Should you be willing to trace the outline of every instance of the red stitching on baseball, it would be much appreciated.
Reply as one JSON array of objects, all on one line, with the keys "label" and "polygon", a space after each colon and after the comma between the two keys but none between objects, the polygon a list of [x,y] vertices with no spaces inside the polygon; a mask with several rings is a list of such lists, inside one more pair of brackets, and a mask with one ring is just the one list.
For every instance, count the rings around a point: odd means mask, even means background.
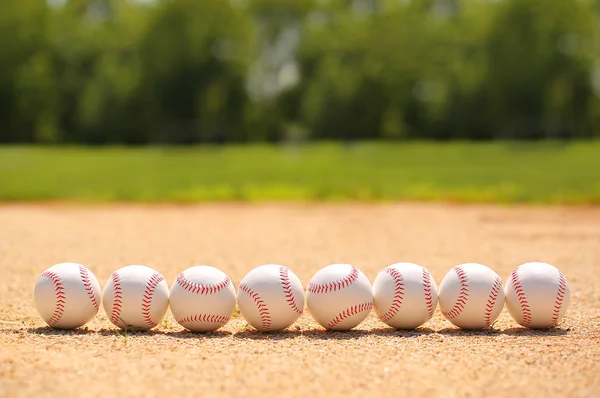
[{"label": "red stitching on baseball", "polygon": [[288,269],[285,267],[280,267],[280,277],[283,290],[286,300],[288,304],[292,309],[292,310],[298,314],[302,314],[302,310],[298,308],[293,294],[291,288],[291,286],[288,274]]},{"label": "red stitching on baseball", "polygon": [[122,303],[122,291],[121,287],[120,278],[117,272],[115,272],[111,275],[111,279],[113,283],[114,293],[113,303],[111,315],[110,319],[115,325],[119,323]]},{"label": "red stitching on baseball", "polygon": [[428,312],[428,316],[431,318],[434,312],[433,301],[431,290],[431,276],[429,272],[424,268],[423,269],[423,285],[426,304]]},{"label": "red stitching on baseball", "polygon": [[393,267],[388,267],[383,270],[388,274],[391,275],[395,283],[393,300],[391,305],[387,312],[380,316],[383,321],[388,321],[394,317],[400,309],[402,304],[404,292],[404,280],[402,275],[400,271]]},{"label": "red stitching on baseball", "polygon": [[229,317],[216,315],[206,314],[201,314],[199,315],[187,316],[176,321],[181,324],[202,322],[200,323],[214,323],[222,325],[226,324],[229,320]]},{"label": "red stitching on baseball", "polygon": [[448,312],[443,312],[443,315],[450,319],[456,318],[461,313],[465,306],[468,298],[469,297],[468,280],[467,276],[463,269],[459,266],[455,266],[454,270],[458,277],[461,285],[459,296],[453,308]]},{"label": "red stitching on baseball", "polygon": [[83,284],[95,310],[97,311],[99,307],[99,303],[97,299],[90,280],[87,268],[82,265],[79,265],[80,274]]},{"label": "red stitching on baseball", "polygon": [[49,278],[53,282],[56,298],[56,302],[55,309],[52,316],[47,320],[48,325],[51,326],[55,325],[61,318],[63,314],[64,310],[65,303],[66,297],[65,291],[60,278],[56,273],[49,271],[44,271],[40,276],[40,278],[45,277]]},{"label": "red stitching on baseball", "polygon": [[337,281],[332,282],[324,284],[318,284],[314,282],[309,283],[308,291],[312,293],[327,293],[339,290],[348,286],[358,279],[359,274],[358,270],[355,266],[351,266],[351,270],[349,274],[345,277]]},{"label": "red stitching on baseball", "polygon": [[559,320],[561,307],[566,293],[566,289],[567,285],[566,279],[562,273],[562,272],[558,271],[559,273],[559,284],[553,312],[552,323],[553,326],[557,326]]},{"label": "red stitching on baseball", "polygon": [[244,284],[239,284],[239,290],[245,293],[252,298],[257,307],[259,313],[261,318],[261,322],[264,329],[270,329],[271,325],[271,318],[268,309],[266,305],[260,296],[253,290]]},{"label": "red stitching on baseball", "polygon": [[486,303],[485,316],[485,320],[486,326],[490,326],[491,322],[491,315],[497,299],[497,297],[502,286],[501,278],[497,277],[494,282],[491,292]]},{"label": "red stitching on baseball", "polygon": [[518,269],[521,267],[517,267],[511,274],[511,281],[513,285],[514,290],[518,297],[519,302],[522,310],[522,325],[526,327],[530,324],[531,320],[531,314],[528,302],[526,296],[524,292],[518,276]]},{"label": "red stitching on baseball", "polygon": [[158,273],[154,273],[149,279],[147,283],[145,292],[142,301],[142,313],[145,320],[147,324],[151,327],[158,325],[152,318],[150,312],[151,307],[152,297],[156,288],[161,281],[163,281],[163,277]]},{"label": "red stitching on baseball", "polygon": [[184,272],[181,272],[176,279],[176,283],[184,289],[193,293],[204,295],[207,294],[213,294],[218,292],[226,287],[230,284],[230,280],[226,275],[224,280],[216,284],[204,285],[195,283],[191,281],[185,277]]},{"label": "red stitching on baseball", "polygon": [[340,313],[327,324],[327,329],[332,329],[341,322],[346,319],[361,312],[373,309],[372,308],[372,302],[368,302],[370,303],[366,303],[355,305],[345,310]]}]

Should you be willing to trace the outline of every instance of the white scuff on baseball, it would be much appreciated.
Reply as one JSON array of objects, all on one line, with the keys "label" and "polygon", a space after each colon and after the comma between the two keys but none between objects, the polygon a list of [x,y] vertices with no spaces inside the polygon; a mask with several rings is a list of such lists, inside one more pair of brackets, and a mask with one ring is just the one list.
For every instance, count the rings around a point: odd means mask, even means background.
[{"label": "white scuff on baseball", "polygon": [[51,327],[61,329],[73,329],[84,325],[90,321],[98,312],[101,300],[101,290],[97,278],[88,268],[81,264],[75,263],[60,263],[52,266],[39,275],[35,285],[34,294],[34,300],[37,311],[47,324]]},{"label": "white scuff on baseball", "polygon": [[373,297],[371,284],[365,274],[352,264],[331,264],[318,271],[311,279],[307,288],[307,306],[314,319],[322,326],[329,330],[349,330],[359,325],[369,314],[373,305]]},{"label": "white scuff on baseball", "polygon": [[443,315],[456,326],[465,329],[480,329],[490,327],[500,314],[504,305],[504,292],[502,288],[502,280],[499,275],[490,268],[484,265],[476,263],[465,263],[454,267],[444,276],[439,287],[439,304]]},{"label": "white scuff on baseball", "polygon": [[300,316],[303,312],[305,302],[304,291],[301,281],[289,268],[276,264],[265,264],[251,270],[240,282],[238,289],[238,305],[240,312],[246,321],[256,329],[260,331],[279,331],[291,326]]},{"label": "white scuff on baseball", "polygon": [[160,323],[166,314],[169,303],[169,291],[168,286],[163,276],[152,268],[142,265],[129,265],[114,271],[106,283],[103,293],[103,307],[110,321],[115,325],[123,329],[131,329],[143,331],[151,329]]},{"label": "white scuff on baseball", "polygon": [[380,271],[373,283],[373,296],[374,310],[381,321],[392,327],[399,329],[412,329],[420,326],[431,319],[438,302],[438,293],[435,281],[428,269],[417,264],[406,262],[401,262],[389,266]]},{"label": "white scuff on baseball", "polygon": [[213,331],[227,324],[234,310],[236,302],[236,294],[233,284],[228,276],[220,270],[210,266],[201,265],[191,267],[180,273],[172,285],[169,296],[170,309],[176,321],[182,326],[189,330],[197,332],[206,332]]},{"label": "white scuff on baseball", "polygon": [[540,262],[529,262],[519,266],[512,271],[505,287],[506,305],[509,313],[514,320],[522,326],[530,328],[547,328],[556,327],[562,320],[570,304],[570,291],[567,280],[561,271],[551,264]]}]

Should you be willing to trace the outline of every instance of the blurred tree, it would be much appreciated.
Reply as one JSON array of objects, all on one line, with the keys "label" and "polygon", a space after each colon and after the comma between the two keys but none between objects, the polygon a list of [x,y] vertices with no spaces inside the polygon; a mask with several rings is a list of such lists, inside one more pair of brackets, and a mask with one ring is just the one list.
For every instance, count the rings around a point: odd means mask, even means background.
[{"label": "blurred tree", "polygon": [[487,62],[487,73],[482,87],[489,105],[488,120],[495,122],[496,138],[555,138],[564,131],[569,135],[585,136],[592,134],[589,116],[593,95],[590,79],[590,71],[594,61],[591,41],[596,17],[586,2],[567,0],[555,0],[543,3],[538,0],[507,0],[500,5],[486,44]]},{"label": "blurred tree", "polygon": [[255,56],[248,71],[247,84],[248,91],[252,104],[247,116],[252,129],[254,138],[260,140],[278,141],[289,139],[288,135],[295,135],[295,130],[293,124],[297,106],[297,97],[291,101],[286,97],[286,92],[295,87],[301,79],[297,57],[297,49],[305,33],[306,20],[315,7],[315,0],[291,0],[284,2],[273,0],[250,0],[248,9],[257,31],[257,39]]},{"label": "blurred tree", "polygon": [[139,45],[139,58],[141,63],[140,92],[143,105],[134,116],[153,141],[185,142],[240,140],[245,138],[244,116],[247,99],[244,85],[254,37],[251,22],[244,12],[242,6],[234,7],[228,2],[219,0],[168,0],[160,2],[151,12],[150,20]]},{"label": "blurred tree", "polygon": [[143,118],[139,116],[143,111],[145,104],[141,91],[142,62],[138,51],[139,43],[142,39],[152,10],[150,6],[133,5],[125,2],[95,2],[95,14],[99,23],[92,37],[101,48],[81,92],[76,108],[77,126],[87,143],[106,143],[110,142],[141,143],[149,142],[149,133],[143,124]]},{"label": "blurred tree", "polygon": [[79,142],[92,144],[121,143],[134,144],[316,139],[352,140],[365,139],[480,139],[588,137],[599,136],[600,104],[600,0],[507,0],[488,2],[477,0],[214,0],[170,0],[138,1],[98,0],[23,0],[3,3],[0,15],[0,142]]},{"label": "blurred tree", "polygon": [[[0,141],[11,142],[42,140],[40,141],[52,140],[57,128],[52,110],[55,93],[50,56],[46,50],[46,39],[45,34],[48,28],[49,16],[45,2],[41,0],[24,0],[19,2],[4,2],[0,16]],[[40,119],[46,119],[49,127],[45,131],[38,134]]]}]

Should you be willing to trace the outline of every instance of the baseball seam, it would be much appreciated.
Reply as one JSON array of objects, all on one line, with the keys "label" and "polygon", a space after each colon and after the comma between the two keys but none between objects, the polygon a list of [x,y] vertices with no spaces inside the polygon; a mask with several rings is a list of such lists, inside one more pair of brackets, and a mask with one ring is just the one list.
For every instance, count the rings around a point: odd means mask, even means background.
[{"label": "baseball seam", "polygon": [[567,284],[566,279],[562,273],[562,272],[558,271],[559,273],[559,284],[557,294],[555,301],[552,320],[552,325],[557,326],[560,316],[560,312],[564,298],[565,297]]},{"label": "baseball seam", "polygon": [[191,281],[185,277],[184,272],[181,272],[176,279],[176,283],[184,289],[193,293],[203,295],[216,293],[227,287],[230,283],[229,277],[225,276],[224,280],[216,284],[210,284],[204,285],[196,283]]},{"label": "baseball seam", "polygon": [[433,316],[434,309],[431,288],[431,276],[429,272],[424,267],[422,272],[423,276],[423,285],[425,300],[427,308],[429,319]]},{"label": "baseball seam", "polygon": [[163,277],[159,273],[154,273],[149,279],[147,283],[142,302],[142,314],[147,324],[151,327],[158,325],[152,318],[151,314],[150,314],[152,298],[155,290],[159,283],[163,281]]},{"label": "baseball seam", "polygon": [[394,317],[398,312],[401,308],[404,294],[404,280],[401,272],[396,269],[397,268],[389,267],[383,270],[392,277],[394,281],[394,294],[391,306],[380,318],[384,321],[388,321]]},{"label": "baseball seam", "polygon": [[486,326],[490,326],[492,313],[498,296],[499,292],[502,287],[502,282],[500,278],[501,277],[497,277],[494,282],[491,292],[486,303],[485,314],[485,322]]},{"label": "baseball seam", "polygon": [[364,311],[371,310],[372,308],[372,302],[367,302],[369,303],[365,303],[352,306],[338,314],[327,324],[327,329],[332,329],[340,323],[346,319],[350,317],[360,313]]},{"label": "baseball seam", "polygon": [[243,283],[239,285],[239,290],[247,295],[252,298],[257,307],[261,320],[262,327],[266,329],[270,329],[271,325],[271,317],[268,308],[265,303],[259,295],[247,285]]},{"label": "baseball seam", "polygon": [[87,269],[83,265],[79,265],[81,279],[86,290],[87,294],[90,299],[93,306],[96,311],[99,309],[99,302],[93,289],[89,276]]},{"label": "baseball seam", "polygon": [[453,319],[457,317],[462,311],[466,305],[469,294],[468,279],[466,274],[460,266],[454,267],[455,274],[456,273],[460,283],[460,292],[458,297],[452,309],[447,312],[443,312],[443,315],[449,319]]},{"label": "baseball seam", "polygon": [[66,295],[65,290],[62,284],[62,281],[58,274],[50,271],[44,271],[39,278],[46,277],[50,279],[54,286],[55,293],[56,299],[56,303],[55,308],[53,314],[47,321],[48,325],[51,326],[55,325],[61,318],[63,314],[66,301]]},{"label": "baseball seam", "polygon": [[527,298],[524,291],[519,279],[518,272],[519,266],[511,274],[511,281],[513,285],[513,288],[518,298],[521,307],[522,313],[522,325],[526,327],[530,324],[531,320],[531,314]]},{"label": "baseball seam", "polygon": [[114,292],[113,295],[113,302],[110,320],[116,325],[119,323],[122,304],[123,295],[121,287],[120,278],[117,272],[114,272],[111,277]]},{"label": "baseball seam", "polygon": [[314,282],[310,282],[307,290],[312,293],[317,293],[315,294],[324,293],[328,293],[342,289],[350,285],[358,279],[359,274],[358,269],[354,266],[352,266],[349,274],[345,277],[339,280],[323,284],[319,284]]},{"label": "baseball seam", "polygon": [[221,316],[212,314],[199,314],[185,317],[177,320],[177,322],[181,324],[192,323],[213,323],[223,325],[229,321],[229,317],[225,316]]},{"label": "baseball seam", "polygon": [[291,309],[298,314],[302,314],[302,310],[298,308],[298,307],[295,301],[295,298],[291,289],[291,284],[289,279],[288,270],[286,267],[280,267],[280,277],[283,290],[287,302]]}]

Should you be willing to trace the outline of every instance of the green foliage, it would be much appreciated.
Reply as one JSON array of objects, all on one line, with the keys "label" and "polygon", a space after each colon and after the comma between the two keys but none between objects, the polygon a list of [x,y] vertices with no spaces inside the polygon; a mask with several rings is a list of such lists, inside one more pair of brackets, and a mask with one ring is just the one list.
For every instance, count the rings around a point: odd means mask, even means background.
[{"label": "green foliage", "polygon": [[415,0],[409,1],[387,0],[161,0],[147,1],[83,0],[26,0],[4,2],[0,16],[0,142],[124,144],[270,141],[314,139],[331,140],[384,139],[494,139],[598,137],[600,117],[600,35],[597,2],[586,0]]},{"label": "green foliage", "polygon": [[329,143],[302,146],[234,145],[227,146],[119,148],[80,148],[0,147],[0,201],[59,199],[93,201],[191,202],[230,200],[256,201],[273,200],[445,200],[465,202],[491,202],[566,203],[573,204],[600,203],[599,156],[600,144],[578,143],[562,144],[470,143],[459,142],[440,144],[422,142],[386,144],[366,142],[349,146]]}]

